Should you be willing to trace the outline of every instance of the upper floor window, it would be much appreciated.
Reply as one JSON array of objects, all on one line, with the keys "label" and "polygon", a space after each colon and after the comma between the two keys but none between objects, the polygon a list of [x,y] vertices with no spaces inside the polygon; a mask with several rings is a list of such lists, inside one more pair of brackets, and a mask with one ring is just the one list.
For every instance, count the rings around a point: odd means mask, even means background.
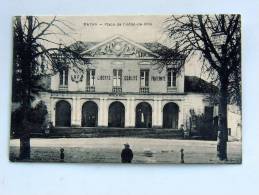
[{"label": "upper floor window", "polygon": [[113,72],[113,86],[116,87],[121,87],[122,85],[122,70],[120,69],[114,69]]},{"label": "upper floor window", "polygon": [[168,77],[167,84],[168,87],[176,87],[176,73],[174,69],[168,69],[167,76]]},{"label": "upper floor window", "polygon": [[86,84],[87,86],[91,86],[91,87],[95,85],[95,70],[94,69],[90,69],[86,71]]},{"label": "upper floor window", "polygon": [[149,70],[140,70],[140,86],[143,87],[148,87],[149,85]]},{"label": "upper floor window", "polygon": [[68,69],[66,68],[67,69],[62,69],[60,72],[60,85],[65,86],[69,85],[68,84]]}]

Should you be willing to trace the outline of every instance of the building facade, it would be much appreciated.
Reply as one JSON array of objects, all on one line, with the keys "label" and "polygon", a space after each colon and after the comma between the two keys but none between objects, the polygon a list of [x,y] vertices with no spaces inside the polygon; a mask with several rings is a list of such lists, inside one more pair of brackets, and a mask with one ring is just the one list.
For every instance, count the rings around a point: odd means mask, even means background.
[{"label": "building facade", "polygon": [[61,71],[51,77],[50,91],[43,93],[42,98],[46,103],[48,110],[48,119],[52,122],[55,127],[99,127],[156,128],[179,129],[182,125],[187,126],[191,108],[198,113],[203,113],[206,106],[210,106],[205,94],[189,92],[185,90],[185,78],[184,65],[179,73],[174,70],[174,65],[182,62],[181,59],[176,59],[173,65],[162,68],[155,63],[159,58],[152,48],[158,46],[158,43],[136,43],[122,36],[115,36],[100,43],[87,43],[83,52],[84,56],[90,60],[88,64],[69,67],[65,66]]}]

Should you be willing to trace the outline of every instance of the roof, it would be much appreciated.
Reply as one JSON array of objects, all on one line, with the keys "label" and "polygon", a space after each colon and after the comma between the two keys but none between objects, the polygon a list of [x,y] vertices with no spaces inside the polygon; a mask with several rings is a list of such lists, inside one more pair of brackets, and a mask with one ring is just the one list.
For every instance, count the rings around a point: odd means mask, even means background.
[{"label": "roof", "polygon": [[155,53],[159,50],[164,49],[169,49],[168,47],[160,43],[156,42],[148,42],[144,43],[137,43],[141,45],[142,45],[150,50]]},{"label": "roof", "polygon": [[86,42],[78,41],[74,43],[69,46],[70,47],[75,50],[81,53],[82,52],[88,50],[99,43],[100,42]]},{"label": "roof", "polygon": [[218,88],[214,85],[196,76],[185,76],[185,80],[184,89],[185,92],[202,93],[216,93],[218,92]]},{"label": "roof", "polygon": [[[113,40],[120,39],[124,40],[125,41],[150,54],[154,56],[164,56],[169,57],[168,56],[168,52],[174,56],[173,57],[182,57],[180,58],[184,57],[177,52],[177,51],[162,44],[158,42],[147,42],[143,43],[137,42],[132,41],[121,35],[116,35],[112,37],[103,41],[97,42],[86,42],[78,41],[70,45],[72,48],[83,54],[91,51]],[[171,57],[173,56],[169,56],[170,57]]]}]

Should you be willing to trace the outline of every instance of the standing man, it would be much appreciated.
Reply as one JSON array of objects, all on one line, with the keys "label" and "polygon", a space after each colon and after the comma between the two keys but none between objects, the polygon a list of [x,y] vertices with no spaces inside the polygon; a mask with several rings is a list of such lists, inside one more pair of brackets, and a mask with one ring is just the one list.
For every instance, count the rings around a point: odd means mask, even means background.
[{"label": "standing man", "polygon": [[131,162],[133,158],[133,153],[131,149],[130,150],[130,145],[128,143],[124,144],[124,146],[125,148],[122,150],[121,155],[121,162],[124,163],[131,163]]}]

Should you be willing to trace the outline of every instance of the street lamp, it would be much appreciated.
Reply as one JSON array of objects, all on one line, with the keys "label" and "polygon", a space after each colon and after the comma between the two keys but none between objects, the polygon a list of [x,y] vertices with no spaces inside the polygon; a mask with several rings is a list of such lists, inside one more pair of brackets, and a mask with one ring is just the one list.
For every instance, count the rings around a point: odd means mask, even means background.
[{"label": "street lamp", "polygon": [[216,32],[212,33],[211,38],[211,42],[212,40],[213,45],[217,46],[221,46],[222,45],[226,42],[227,36],[224,32],[218,31],[220,32]]},{"label": "street lamp", "polygon": [[227,36],[224,32],[220,31],[218,32],[216,32],[212,33],[211,37],[211,41],[212,43],[220,54],[222,54],[222,48],[223,50],[222,46],[226,43]]},{"label": "street lamp", "polygon": [[[220,31],[218,32],[212,33],[211,38],[212,43],[217,51],[219,53],[220,57],[226,54],[226,48],[227,50],[226,44],[227,36],[224,32]],[[217,150],[218,156],[221,160],[226,159],[226,152],[228,137],[228,131],[223,129],[219,129],[223,127],[220,127],[219,126],[217,138],[218,136]],[[218,120],[219,123],[224,123],[219,121],[223,120],[223,117],[221,113],[219,113]]]}]

